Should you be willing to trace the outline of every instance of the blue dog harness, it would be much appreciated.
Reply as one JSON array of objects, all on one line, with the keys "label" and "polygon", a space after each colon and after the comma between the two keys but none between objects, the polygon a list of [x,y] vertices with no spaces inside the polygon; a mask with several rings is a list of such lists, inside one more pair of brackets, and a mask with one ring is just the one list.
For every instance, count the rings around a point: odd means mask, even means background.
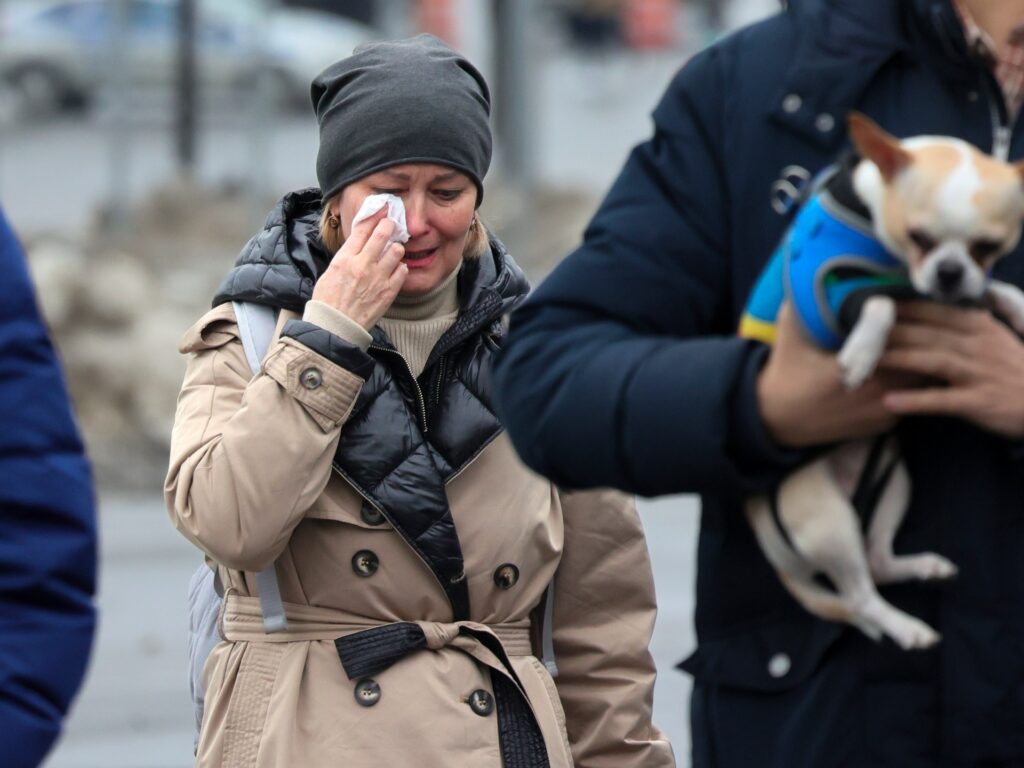
[{"label": "blue dog harness", "polygon": [[800,209],[793,223],[756,283],[741,320],[739,332],[741,336],[771,343],[775,340],[777,314],[784,299],[788,299],[812,339],[824,349],[836,350],[841,347],[844,335],[840,319],[844,303],[854,294],[863,295],[876,289],[911,288],[904,265],[896,259],[875,239],[870,221],[859,213],[839,203],[826,183],[814,193]]}]

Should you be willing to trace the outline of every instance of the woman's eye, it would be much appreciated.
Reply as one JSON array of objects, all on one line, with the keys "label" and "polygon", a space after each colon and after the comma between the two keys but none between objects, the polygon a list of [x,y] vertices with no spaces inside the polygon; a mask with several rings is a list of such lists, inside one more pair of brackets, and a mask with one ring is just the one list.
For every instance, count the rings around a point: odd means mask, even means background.
[{"label": "woman's eye", "polygon": [[402,195],[402,190],[396,189],[378,189],[377,188],[373,189],[373,194],[390,194],[398,196]]},{"label": "woman's eye", "polygon": [[446,189],[442,189],[440,190],[435,190],[434,194],[440,199],[446,201],[454,201],[462,194],[463,190],[461,189],[454,190]]},{"label": "woman's eye", "polygon": [[911,230],[907,233],[910,239],[923,253],[927,253],[934,249],[937,244],[936,240],[921,230]]}]

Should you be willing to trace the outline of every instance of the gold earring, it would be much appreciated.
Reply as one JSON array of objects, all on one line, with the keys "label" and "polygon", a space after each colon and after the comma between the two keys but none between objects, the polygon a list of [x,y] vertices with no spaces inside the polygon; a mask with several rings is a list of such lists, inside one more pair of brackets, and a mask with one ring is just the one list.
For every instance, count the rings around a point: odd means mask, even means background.
[{"label": "gold earring", "polygon": [[328,217],[328,226],[333,229],[337,229],[340,225],[340,220],[337,216],[332,213]]}]

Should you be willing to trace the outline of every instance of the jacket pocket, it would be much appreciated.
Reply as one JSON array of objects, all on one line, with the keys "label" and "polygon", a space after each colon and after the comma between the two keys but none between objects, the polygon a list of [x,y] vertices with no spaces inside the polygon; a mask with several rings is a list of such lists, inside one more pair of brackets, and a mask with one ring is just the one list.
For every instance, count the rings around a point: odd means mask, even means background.
[{"label": "jacket pocket", "polygon": [[678,668],[690,674],[699,682],[764,693],[789,691],[806,681],[819,667],[830,649],[847,629],[838,623],[820,621],[807,615],[763,622],[737,633],[713,640],[703,641],[691,656],[679,664]]},{"label": "jacket pocket", "polygon": [[259,753],[270,712],[270,701],[277,682],[281,661],[287,649],[287,643],[261,643],[242,643],[242,657],[231,688],[223,729],[223,752],[219,768],[255,768],[258,764]]},{"label": "jacket pocket", "polygon": [[530,657],[529,661],[545,687],[550,705],[555,717],[562,740],[562,746],[571,765],[572,762],[572,753],[568,736],[566,717],[557,688],[549,672],[536,657]]}]

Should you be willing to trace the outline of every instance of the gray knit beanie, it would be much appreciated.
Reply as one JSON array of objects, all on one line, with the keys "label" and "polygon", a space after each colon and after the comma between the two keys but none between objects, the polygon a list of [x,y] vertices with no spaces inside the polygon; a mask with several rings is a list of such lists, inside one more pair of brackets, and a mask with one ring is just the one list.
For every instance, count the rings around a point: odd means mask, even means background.
[{"label": "gray knit beanie", "polygon": [[431,35],[422,34],[411,39],[360,45],[349,57],[330,66],[314,79],[310,92],[321,132],[316,174],[325,203],[348,184],[370,174],[401,163],[425,162],[449,166],[467,174],[477,186],[477,206],[483,198],[482,182],[491,161],[492,141],[489,123],[490,92],[480,72],[462,56]]}]

